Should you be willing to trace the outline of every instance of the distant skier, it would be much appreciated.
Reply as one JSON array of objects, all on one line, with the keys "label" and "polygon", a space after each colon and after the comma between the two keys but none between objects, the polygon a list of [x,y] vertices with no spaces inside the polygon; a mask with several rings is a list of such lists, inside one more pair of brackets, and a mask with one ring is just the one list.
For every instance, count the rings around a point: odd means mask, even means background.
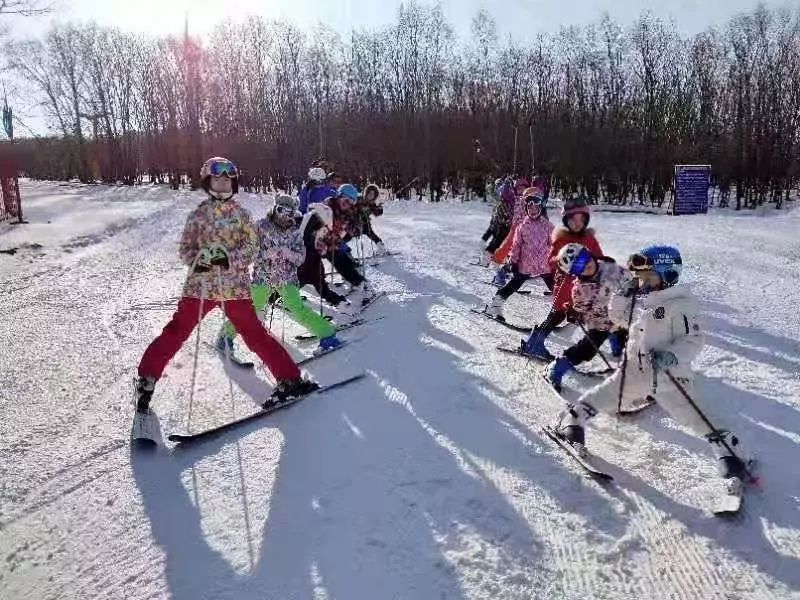
[{"label": "distant skier", "polygon": [[597,355],[597,351],[613,331],[624,342],[627,338],[627,321],[623,327],[611,322],[608,315],[608,306],[611,296],[621,289],[626,290],[632,288],[633,280],[630,271],[622,267],[608,257],[595,258],[589,250],[580,244],[568,244],[559,251],[557,257],[558,265],[562,272],[577,278],[572,287],[572,308],[584,325],[586,332],[582,338],[563,352],[562,356],[552,362],[548,368],[547,377],[553,387],[560,392],[564,375],[581,363],[590,361]]},{"label": "distant skier", "polygon": [[[298,269],[305,259],[305,249],[296,218],[300,216],[295,199],[286,195],[279,195],[266,217],[257,224],[259,248],[254,265],[254,283],[252,287],[252,300],[257,313],[262,315],[269,300],[275,294],[279,295],[285,308],[299,324],[303,326],[319,339],[319,352],[337,348],[342,343],[336,335],[336,329],[331,323],[307,306],[301,296],[299,288]],[[217,339],[216,347],[221,353],[232,352],[236,331],[234,325],[226,321]]]},{"label": "distant skier", "polygon": [[544,280],[548,288],[552,289],[553,279],[548,263],[553,225],[544,215],[544,200],[538,189],[530,188],[523,192],[522,199],[525,215],[515,229],[509,260],[513,277],[496,293],[487,309],[489,315],[499,320],[504,320],[503,305],[511,295],[518,291],[525,282],[531,278],[540,277]]},{"label": "distant skier", "polygon": [[238,172],[233,162],[221,157],[214,157],[204,163],[200,172],[201,183],[208,196],[188,217],[181,239],[179,251],[180,258],[190,269],[176,312],[160,334],[147,348],[138,367],[137,396],[137,417],[145,419],[152,415],[149,406],[155,385],[168,364],[204,316],[213,309],[224,305],[226,313],[242,336],[245,343],[266,365],[277,381],[273,399],[283,399],[305,393],[316,388],[317,384],[302,377],[300,371],[286,350],[263,328],[253,307],[249,267],[257,249],[257,235],[249,214],[233,198],[238,191]]},{"label": "distant skier", "polygon": [[562,211],[562,227],[556,228],[552,234],[552,243],[549,260],[550,268],[554,276],[553,304],[547,318],[533,330],[528,340],[522,342],[522,351],[527,354],[550,362],[555,358],[547,349],[544,343],[549,334],[563,322],[570,312],[572,300],[572,285],[574,277],[563,272],[558,265],[558,253],[566,244],[574,243],[582,245],[597,259],[604,255],[595,235],[595,231],[588,227],[590,220],[590,208],[583,198],[565,200]]},{"label": "distant skier", "polygon": [[513,182],[509,177],[503,180],[499,179],[495,182],[496,186],[496,192],[499,198],[493,210],[489,226],[482,237],[481,248],[481,264],[489,266],[493,255],[507,237],[509,233],[516,203],[516,197],[514,193]]},{"label": "distant skier", "polygon": [[310,204],[319,203],[323,202],[329,197],[336,195],[336,189],[331,186],[328,182],[328,177],[325,171],[322,167],[316,166],[309,169],[307,182],[303,186],[299,195],[299,209],[302,214],[306,213]]},{"label": "distant skier", "polygon": [[[558,418],[556,429],[581,455],[586,455],[584,424],[600,410],[613,412],[622,396],[622,402],[633,402],[650,395],[678,422],[686,426],[710,443],[719,461],[719,471],[724,479],[728,494],[740,495],[746,470],[745,455],[737,437],[727,430],[712,430],[680,390],[678,385],[697,403],[691,364],[704,345],[704,336],[698,313],[697,301],[688,286],[678,283],[682,268],[682,257],[676,248],[669,246],[650,246],[629,258],[629,266],[639,284],[634,287],[623,286],[621,292],[611,297],[608,314],[611,321],[621,326],[627,325],[635,292],[636,298],[634,320],[626,350],[628,358],[626,371],[620,368],[614,375],[584,394],[575,403],[568,403]],[[714,426],[719,427],[717,417],[710,417],[706,405],[700,408]],[[724,443],[739,456],[733,456]]]},{"label": "distant skier", "polygon": [[358,198],[355,209],[356,213],[357,227],[360,234],[365,235],[375,244],[375,251],[376,255],[383,255],[387,254],[387,249],[383,241],[374,230],[372,222],[372,217],[378,217],[384,214],[383,207],[377,202],[380,193],[378,187],[374,184],[369,184]]}]

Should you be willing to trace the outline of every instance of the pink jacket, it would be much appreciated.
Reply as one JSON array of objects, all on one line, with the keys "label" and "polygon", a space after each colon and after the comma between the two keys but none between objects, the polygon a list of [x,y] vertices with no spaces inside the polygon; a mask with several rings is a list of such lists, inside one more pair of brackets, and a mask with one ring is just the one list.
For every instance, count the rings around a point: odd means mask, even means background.
[{"label": "pink jacket", "polygon": [[515,231],[510,257],[512,263],[517,265],[518,272],[526,275],[537,276],[550,272],[548,261],[551,242],[551,234],[554,228],[553,224],[545,217],[541,216],[535,219],[525,216]]}]

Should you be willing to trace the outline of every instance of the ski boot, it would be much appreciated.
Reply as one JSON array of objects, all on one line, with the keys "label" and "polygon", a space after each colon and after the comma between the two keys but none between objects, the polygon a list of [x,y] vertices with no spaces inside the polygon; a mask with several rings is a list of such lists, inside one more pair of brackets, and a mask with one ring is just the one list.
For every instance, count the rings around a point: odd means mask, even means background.
[{"label": "ski boot", "polygon": [[[754,460],[745,458],[744,450],[737,436],[726,430],[720,430],[705,437],[713,446],[714,452],[718,460],[718,471],[724,483],[727,494],[741,495],[744,482],[749,480],[751,476],[749,469]],[[732,452],[725,447],[725,442]]]},{"label": "ski boot", "polygon": [[314,354],[317,355],[333,350],[343,345],[343,343],[335,334],[321,339],[319,345],[316,350],[315,348]]},{"label": "ski boot", "polygon": [[499,268],[495,275],[493,279],[493,284],[499,287],[502,287],[506,285],[508,277],[508,273],[506,269],[505,265]]},{"label": "ski boot", "polygon": [[150,412],[149,406],[154,390],[156,379],[152,377],[140,376],[136,381],[136,413],[146,414]]},{"label": "ski boot", "polygon": [[506,300],[499,295],[495,295],[492,300],[492,303],[486,307],[486,313],[491,317],[499,321],[504,322],[505,318],[503,314],[503,307]]},{"label": "ski boot", "polygon": [[521,340],[521,353],[525,355],[544,360],[550,362],[555,360],[555,356],[552,355],[546,347],[544,343],[545,336],[541,334],[537,328],[533,330],[528,340]]},{"label": "ski boot", "polygon": [[578,415],[578,407],[574,405],[570,404],[559,414],[557,421],[553,428],[561,438],[568,442],[576,451],[581,458],[588,458],[588,452],[585,445],[585,432]]},{"label": "ski boot", "polygon": [[560,393],[562,389],[562,379],[570,370],[574,369],[574,365],[564,355],[551,363],[548,367],[546,376],[549,382],[556,392]]},{"label": "ski boot", "polygon": [[278,381],[273,392],[264,404],[265,408],[291,400],[308,394],[316,390],[320,387],[317,383],[311,380],[301,377],[295,380],[282,380]]},{"label": "ski boot", "polygon": [[232,358],[234,351],[234,340],[223,333],[225,332],[221,332],[217,337],[214,347],[222,356],[226,356],[226,351],[229,352]]}]

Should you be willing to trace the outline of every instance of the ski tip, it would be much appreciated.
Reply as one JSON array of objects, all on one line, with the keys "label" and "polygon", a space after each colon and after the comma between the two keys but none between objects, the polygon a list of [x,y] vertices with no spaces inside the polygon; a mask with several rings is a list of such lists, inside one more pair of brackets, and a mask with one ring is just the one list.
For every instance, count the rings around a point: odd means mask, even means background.
[{"label": "ski tip", "polygon": [[131,446],[138,451],[153,451],[158,448],[158,444],[155,440],[147,438],[133,438],[131,441]]}]

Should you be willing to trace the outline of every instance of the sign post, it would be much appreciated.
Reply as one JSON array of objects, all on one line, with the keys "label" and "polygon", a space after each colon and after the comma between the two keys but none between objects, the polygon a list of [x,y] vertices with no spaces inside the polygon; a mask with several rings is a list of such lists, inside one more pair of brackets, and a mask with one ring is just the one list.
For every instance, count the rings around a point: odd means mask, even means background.
[{"label": "sign post", "polygon": [[710,187],[711,171],[711,165],[674,165],[674,186],[675,190],[672,211],[673,215],[704,214],[708,212],[708,192]]}]

